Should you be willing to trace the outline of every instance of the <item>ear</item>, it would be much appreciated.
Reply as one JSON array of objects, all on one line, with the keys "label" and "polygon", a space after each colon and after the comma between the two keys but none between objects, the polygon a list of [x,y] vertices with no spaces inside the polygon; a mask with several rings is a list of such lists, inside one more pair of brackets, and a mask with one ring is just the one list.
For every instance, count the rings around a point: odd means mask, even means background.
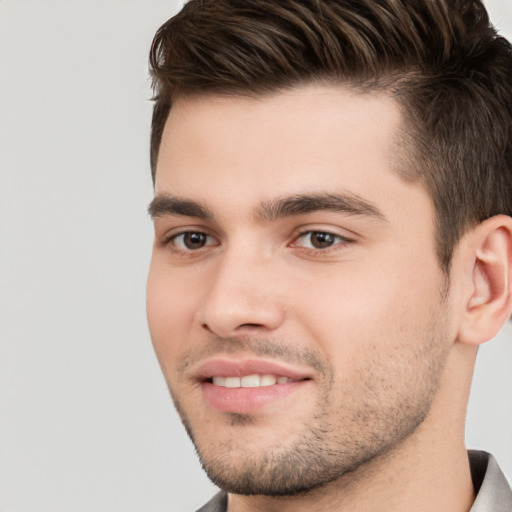
[{"label": "ear", "polygon": [[463,305],[462,317],[459,328],[459,342],[471,345],[479,345],[493,338],[500,330],[512,313],[512,217],[501,215],[489,218],[475,227],[465,238],[462,249],[464,262],[464,280]]}]

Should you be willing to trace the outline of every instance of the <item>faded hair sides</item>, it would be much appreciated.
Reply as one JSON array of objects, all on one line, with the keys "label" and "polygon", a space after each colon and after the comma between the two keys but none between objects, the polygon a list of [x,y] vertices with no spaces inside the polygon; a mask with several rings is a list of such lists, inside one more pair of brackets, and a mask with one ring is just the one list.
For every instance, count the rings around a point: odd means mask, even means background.
[{"label": "faded hair sides", "polygon": [[341,84],[360,91],[385,90],[402,106],[404,124],[402,128],[403,156],[400,172],[405,179],[421,181],[431,197],[435,208],[438,258],[443,269],[448,271],[454,246],[468,227],[496,214],[512,215],[512,52],[510,44],[496,33],[481,0],[190,0],[178,14],[166,22],[157,32],[150,53],[150,68],[154,90],[154,105],[151,140],[151,169],[155,178],[160,143],[166,120],[174,101],[181,96],[203,94],[260,96],[308,83]]}]

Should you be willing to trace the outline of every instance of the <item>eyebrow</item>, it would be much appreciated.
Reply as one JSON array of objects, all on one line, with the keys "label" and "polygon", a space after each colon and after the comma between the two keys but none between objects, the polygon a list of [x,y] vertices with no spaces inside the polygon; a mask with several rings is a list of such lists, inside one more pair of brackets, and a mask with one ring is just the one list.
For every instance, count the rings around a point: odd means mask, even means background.
[{"label": "eyebrow", "polygon": [[148,214],[154,219],[166,215],[172,215],[193,217],[201,219],[211,219],[214,217],[207,207],[197,202],[169,195],[165,194],[154,196],[154,198],[148,206]]},{"label": "eyebrow", "polygon": [[300,194],[277,199],[261,204],[256,213],[256,217],[264,221],[272,221],[279,218],[297,216],[322,211],[341,213],[349,215],[366,216],[382,221],[387,221],[384,215],[375,205],[352,193],[335,194],[327,193],[319,193],[317,194]]},{"label": "eyebrow", "polygon": [[[328,211],[350,215],[365,216],[386,222],[385,216],[375,205],[352,193],[335,194],[327,193],[317,193],[315,194],[300,194],[279,198],[261,203],[255,212],[255,218],[260,221],[269,222],[282,218],[297,216],[322,211]],[[198,202],[165,194],[159,194],[153,199],[148,208],[148,213],[153,219],[166,215],[172,215],[193,217],[201,219],[214,219],[213,215],[206,206]]]}]

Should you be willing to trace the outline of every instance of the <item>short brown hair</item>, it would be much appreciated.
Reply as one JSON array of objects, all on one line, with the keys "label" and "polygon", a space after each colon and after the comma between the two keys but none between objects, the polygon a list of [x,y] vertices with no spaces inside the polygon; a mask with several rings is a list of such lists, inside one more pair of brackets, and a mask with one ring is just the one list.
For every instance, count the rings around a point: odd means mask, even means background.
[{"label": "short brown hair", "polygon": [[162,132],[172,104],[178,97],[192,94],[261,95],[304,84],[317,82],[348,85],[359,90],[386,90],[396,98],[404,111],[403,144],[407,162],[402,162],[403,176],[410,180],[421,180],[431,196],[436,212],[437,256],[443,269],[449,270],[454,246],[469,227],[496,214],[512,215],[512,49],[508,41],[496,33],[481,0],[190,0],[178,14],[169,20],[157,31],[150,53],[150,69],[155,93],[151,140],[151,165],[154,180]]}]

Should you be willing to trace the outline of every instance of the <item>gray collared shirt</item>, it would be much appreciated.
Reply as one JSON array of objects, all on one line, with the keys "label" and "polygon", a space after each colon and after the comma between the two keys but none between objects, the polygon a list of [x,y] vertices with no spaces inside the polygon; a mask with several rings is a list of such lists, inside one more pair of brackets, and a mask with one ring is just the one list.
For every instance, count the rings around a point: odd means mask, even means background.
[{"label": "gray collared shirt", "polygon": [[470,512],[512,512],[512,491],[504,475],[498,465],[493,456],[485,452],[475,451],[469,451],[469,457],[473,482],[477,496]]},{"label": "gray collared shirt", "polygon": [[[469,457],[473,482],[477,496],[475,501],[469,512],[512,512],[512,491],[504,475],[498,465],[493,456],[485,452],[470,450]],[[196,512],[226,512],[227,508],[227,494],[223,492],[219,492],[214,498]]]}]

